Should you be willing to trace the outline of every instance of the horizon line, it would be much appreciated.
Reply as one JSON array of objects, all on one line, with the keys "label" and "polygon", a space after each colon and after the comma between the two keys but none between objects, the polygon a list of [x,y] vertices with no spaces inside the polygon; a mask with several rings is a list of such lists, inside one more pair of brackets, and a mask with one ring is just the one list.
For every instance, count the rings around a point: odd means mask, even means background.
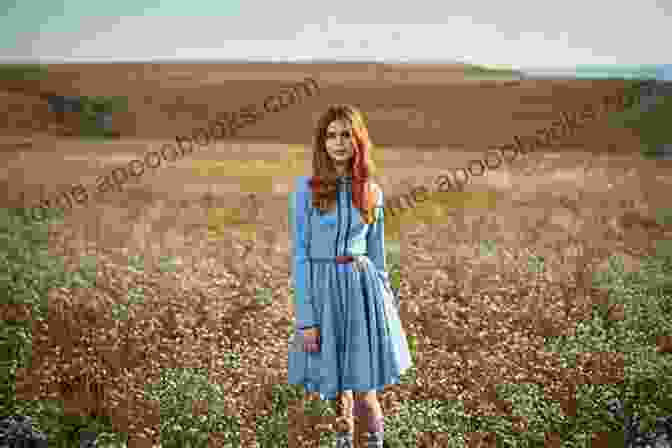
[{"label": "horizon line", "polygon": [[44,65],[91,64],[224,64],[266,65],[270,64],[283,65],[318,65],[322,64],[337,65],[402,65],[411,66],[434,65],[475,67],[495,71],[527,72],[546,73],[566,73],[576,69],[591,69],[597,72],[617,68],[625,69],[630,72],[638,70],[654,69],[664,67],[672,67],[670,63],[654,64],[650,63],[634,64],[579,64],[563,66],[549,66],[545,67],[535,66],[508,66],[500,64],[475,63],[457,60],[439,59],[426,59],[408,60],[372,59],[368,60],[358,59],[317,59],[302,58],[282,60],[267,59],[207,58],[88,58],[58,58],[12,57],[6,58],[0,57],[0,64],[13,65],[27,64]]}]

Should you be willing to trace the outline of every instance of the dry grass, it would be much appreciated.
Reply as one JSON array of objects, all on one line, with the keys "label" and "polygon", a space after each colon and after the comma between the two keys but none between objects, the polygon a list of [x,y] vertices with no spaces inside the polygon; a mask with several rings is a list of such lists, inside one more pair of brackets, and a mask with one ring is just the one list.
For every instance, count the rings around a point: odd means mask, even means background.
[{"label": "dry grass", "polygon": [[[160,380],[163,368],[207,368],[209,383],[221,385],[226,394],[225,414],[239,419],[243,446],[253,446],[258,419],[270,411],[273,385],[286,384],[287,338],[293,321],[289,283],[289,248],[286,227],[278,225],[277,215],[268,213],[256,230],[257,239],[249,244],[230,226],[215,240],[207,239],[208,209],[213,202],[188,203],[146,198],[124,210],[106,207],[103,215],[92,210],[88,228],[98,228],[96,237],[66,225],[52,226],[52,253],[64,255],[70,266],[75,266],[82,254],[95,255],[99,261],[95,287],[88,289],[61,289],[52,291],[49,320],[34,327],[34,359],[28,384],[23,370],[22,398],[62,397],[66,412],[111,415],[115,430],[133,434],[128,446],[143,446],[137,437],[151,434],[156,444],[159,425],[158,403],[142,398],[143,386]],[[415,363],[416,381],[390,388],[380,395],[386,415],[396,415],[404,403],[431,400],[462,403],[467,414],[475,416],[504,416],[515,420],[510,405],[496,397],[497,385],[529,383],[542,385],[546,399],[557,401],[567,416],[577,411],[573,392],[578,384],[616,384],[623,380],[623,353],[582,353],[575,368],[563,367],[559,354],[546,351],[543,338],[574,334],[578,321],[589,319],[594,305],[607,303],[604,291],[593,288],[589,280],[610,255],[621,252],[636,271],[639,256],[651,252],[650,244],[632,235],[669,236],[669,230],[653,224],[641,209],[621,210],[609,219],[597,220],[588,195],[581,200],[559,199],[554,214],[548,214],[548,200],[540,193],[536,202],[515,200],[499,201],[494,209],[455,209],[441,220],[405,224],[401,246],[401,314],[408,336],[418,341]],[[129,320],[119,321],[110,313],[114,305],[124,303],[131,288],[143,288],[143,302],[128,307]],[[331,422],[331,417],[319,417],[320,425],[306,420],[303,446],[309,446]],[[169,254],[179,260],[175,273],[161,273],[158,258]],[[98,401],[82,399],[87,380],[106,392]],[[128,255],[142,254],[146,261],[144,272],[128,271]],[[227,351],[240,354],[240,364],[234,368],[223,368]],[[272,300],[266,305],[257,301],[259,287],[272,291]],[[542,256],[544,269],[535,273],[529,256]],[[290,414],[294,414],[309,401],[290,402]],[[470,444],[481,436],[471,433]],[[619,309],[611,311],[617,320]]]},{"label": "dry grass", "polygon": [[[141,395],[146,384],[160,381],[169,368],[204,368],[210,383],[221,385],[224,395],[222,413],[239,420],[242,446],[253,446],[261,423],[273,413],[274,390],[286,384],[287,340],[293,321],[292,297],[289,285],[290,246],[286,215],[288,186],[293,175],[307,173],[307,147],[291,146],[289,159],[259,154],[279,147],[228,143],[220,160],[196,160],[143,179],[144,185],[127,185],[121,205],[110,194],[78,211],[77,218],[52,227],[50,254],[65,257],[67,268],[74,270],[83,255],[94,255],[98,261],[95,287],[52,290],[49,319],[34,326],[34,358],[30,371],[20,371],[22,398],[61,397],[67,414],[109,415],[116,431],[131,433],[130,447],[156,443],[161,422],[157,403]],[[637,271],[642,256],[652,253],[654,240],[671,238],[670,228],[655,224],[653,215],[667,200],[659,194],[671,181],[664,167],[627,157],[586,158],[586,153],[540,153],[474,181],[465,193],[438,194],[400,219],[389,219],[385,236],[399,242],[401,267],[401,315],[409,339],[417,342],[413,378],[380,394],[386,416],[406,415],[408,403],[430,402],[461,403],[467,416],[501,416],[523,432],[529,422],[513,413],[511,404],[497,397],[501,385],[540,384],[546,402],[557,403],[564,416],[577,413],[577,388],[586,384],[613,385],[623,381],[623,352],[586,351],[578,355],[576,366],[570,367],[544,344],[549,338],[573,335],[598,306],[611,305],[604,290],[592,287],[593,273],[604,268],[609,256],[622,255],[628,271]],[[434,166],[465,166],[458,158],[474,159],[474,152],[441,154],[386,148],[378,153],[386,198],[407,191],[401,180],[409,176],[426,185],[440,173]],[[306,416],[300,410],[316,403],[313,396],[286,403],[295,446],[311,446],[334,421],[330,416]],[[494,446],[495,433],[484,430],[465,433],[469,446]],[[221,189],[202,196],[204,186],[190,184],[188,171],[203,183],[218,182]],[[261,208],[248,216],[247,192],[255,193]],[[420,433],[418,443],[441,443],[442,434]],[[129,269],[129,256],[143,255],[144,270]],[[175,272],[162,272],[162,256],[176,259]],[[624,307],[609,307],[610,320],[624,320]],[[126,306],[131,291],[143,290],[142,302]],[[548,443],[557,443],[559,434],[545,433]],[[129,319],[120,321],[114,313],[127,310]],[[203,414],[203,404],[196,399],[194,413]],[[269,291],[271,296],[259,301],[259,290]],[[237,354],[239,361],[229,366],[229,354]]]},{"label": "dry grass", "polygon": [[[310,155],[306,130],[326,106],[334,101],[358,104],[367,114],[372,135],[377,135],[374,157],[385,176],[381,182],[387,198],[408,191],[402,180],[411,177],[425,185],[442,172],[435,167],[460,167],[491,145],[509,141],[512,135],[530,135],[548,124],[558,110],[575,110],[577,104],[596,101],[620,88],[623,82],[558,82],[526,81],[495,89],[485,85],[455,83],[464,75],[445,69],[406,74],[402,67],[276,66],[271,71],[248,66],[177,67],[116,64],[112,66],[64,66],[44,85],[64,94],[128,95],[133,99],[128,115],[119,117],[124,139],[113,144],[97,145],[53,137],[45,119],[46,105],[14,94],[0,98],[8,106],[0,118],[0,132],[8,145],[2,182],[8,191],[46,183],[70,186],[75,178],[90,185],[96,176],[145,153],[148,147],[203,125],[206,118],[276,93],[280,85],[313,74],[324,88],[311,101],[244,130],[242,141],[225,142],[209,150],[215,160],[192,160],[161,168],[119,194],[98,198],[62,224],[52,226],[49,254],[65,258],[67,269],[74,271],[85,254],[98,258],[94,287],[53,289],[48,320],[34,325],[33,365],[18,373],[21,398],[60,398],[68,415],[109,415],[114,430],[130,433],[129,447],[153,445],[161,425],[158,403],[141,395],[146,384],[160,380],[172,368],[207,368],[207,380],[224,390],[222,413],[239,419],[242,446],[251,447],[270,427],[261,425],[273,414],[274,391],[286,383],[287,339],[293,321],[286,197],[292,176],[309,172]],[[545,401],[556,404],[555,414],[575,415],[583,384],[612,385],[623,379],[623,352],[583,351],[572,368],[544,344],[551,337],[574,334],[597,306],[609,305],[608,318],[617,321],[629,318],[623,306],[612,306],[605,291],[591,286],[593,272],[603,269],[609,255],[623,255],[627,270],[637,271],[642,256],[651,253],[654,240],[671,239],[670,228],[657,225],[652,219],[657,209],[670,204],[663,194],[672,180],[667,165],[638,161],[638,140],[625,129],[608,133],[595,122],[579,136],[562,143],[554,153],[533,154],[527,160],[475,180],[466,193],[439,195],[398,220],[390,219],[385,236],[399,242],[401,263],[401,312],[407,335],[416,345],[414,376],[380,394],[385,414],[410,431],[409,404],[435,401],[461,404],[468,415],[502,416],[522,435],[535,423],[513,413],[512,404],[500,398],[496,389],[504,385],[538,384]],[[316,402],[315,397],[301,397],[286,404],[294,446],[314,446],[321,430],[329,431],[332,417],[304,415]],[[465,446],[492,446],[507,432],[465,426]],[[256,193],[261,206],[254,225],[244,224],[247,193]],[[418,446],[446,446],[446,432],[418,434]],[[544,436],[547,446],[559,446],[563,435],[549,430]],[[163,272],[162,256],[176,259],[175,272]],[[129,257],[143,255],[144,269],[129,268]],[[194,399],[191,412],[198,416],[206,412],[203,401]],[[544,257],[542,271],[536,273],[529,256]],[[660,351],[665,353],[672,335],[659,335]],[[142,289],[142,301],[128,305],[130,293]],[[212,446],[223,446],[222,434],[212,433]],[[203,196],[207,183],[217,184],[210,197]],[[259,300],[259,289],[270,291],[270,299]],[[126,309],[128,320],[117,318]]]}]

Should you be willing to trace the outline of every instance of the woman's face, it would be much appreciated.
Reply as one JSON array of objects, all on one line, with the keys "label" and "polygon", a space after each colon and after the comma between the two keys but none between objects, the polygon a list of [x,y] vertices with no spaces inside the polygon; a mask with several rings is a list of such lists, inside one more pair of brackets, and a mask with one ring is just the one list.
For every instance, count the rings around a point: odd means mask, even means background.
[{"label": "woman's face", "polygon": [[335,164],[342,164],[354,156],[354,150],[352,126],[347,121],[341,120],[334,120],[328,127],[326,131],[325,141],[326,151]]}]

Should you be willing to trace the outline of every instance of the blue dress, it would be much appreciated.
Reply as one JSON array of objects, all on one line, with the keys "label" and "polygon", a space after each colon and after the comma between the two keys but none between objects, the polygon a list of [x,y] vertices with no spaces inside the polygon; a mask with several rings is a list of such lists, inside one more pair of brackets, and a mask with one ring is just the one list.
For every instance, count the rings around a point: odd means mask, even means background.
[{"label": "blue dress", "polygon": [[[332,213],[321,215],[312,206],[308,177],[304,175],[298,179],[295,193],[290,194],[290,226],[293,237],[293,259],[292,274],[296,320],[294,333],[289,342],[288,367],[288,384],[303,385],[307,393],[319,392],[321,400],[333,400],[339,392],[350,390],[358,392],[381,391],[385,385],[398,384],[402,373],[412,365],[407,341],[392,294],[385,262],[382,190],[374,184],[377,194],[376,221],[370,225],[362,222],[359,210],[352,204],[352,183],[349,177],[339,178],[337,208]],[[317,326],[320,330],[320,350],[317,354],[302,351],[301,329]],[[333,258],[338,255],[355,255],[368,254],[365,259],[366,269],[361,273],[354,269],[352,264],[337,264]]]}]

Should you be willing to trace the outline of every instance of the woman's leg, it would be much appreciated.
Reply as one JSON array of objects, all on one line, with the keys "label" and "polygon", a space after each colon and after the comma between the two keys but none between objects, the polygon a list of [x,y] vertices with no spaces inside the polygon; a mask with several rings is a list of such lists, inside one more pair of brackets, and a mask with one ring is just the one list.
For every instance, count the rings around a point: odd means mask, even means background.
[{"label": "woman's leg", "polygon": [[345,391],[338,394],[336,398],[336,448],[353,448],[354,430],[353,401],[353,396],[352,391]]},{"label": "woman's leg", "polygon": [[[366,424],[368,435],[365,447],[383,447],[384,421],[381,407],[377,398],[376,391],[370,391],[365,393],[357,393],[356,396],[355,410],[358,417],[365,417]],[[355,437],[360,438],[359,434]]]},{"label": "woman's leg", "polygon": [[345,391],[337,395],[336,402],[337,432],[354,432],[353,400],[353,395],[352,391]]},{"label": "woman's leg", "polygon": [[366,413],[366,417],[379,418],[383,417],[382,409],[378,400],[377,395],[375,390],[363,393],[357,392],[355,393],[356,397],[355,410],[358,414],[362,413]]}]

